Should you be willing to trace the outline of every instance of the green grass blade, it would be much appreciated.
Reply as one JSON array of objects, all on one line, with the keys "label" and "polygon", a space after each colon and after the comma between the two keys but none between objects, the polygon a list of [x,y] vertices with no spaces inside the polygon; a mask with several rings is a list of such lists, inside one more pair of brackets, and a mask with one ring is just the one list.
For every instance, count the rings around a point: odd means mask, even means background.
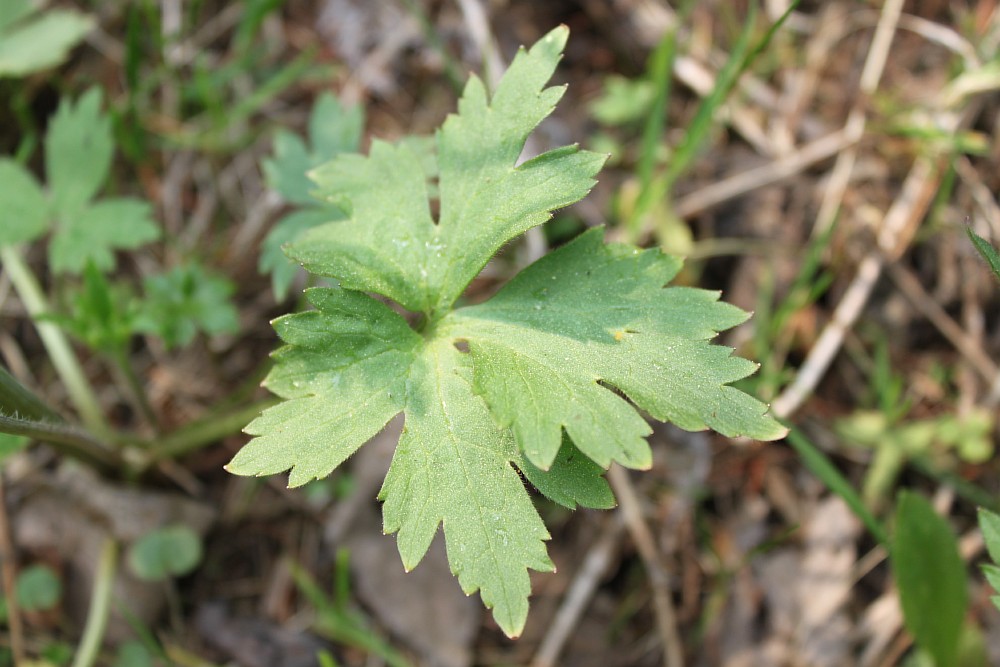
[{"label": "green grass blade", "polygon": [[987,241],[974,232],[969,226],[966,230],[968,236],[978,252],[989,265],[995,276],[1000,280],[1000,253]]},{"label": "green grass blade", "polygon": [[657,152],[663,137],[667,102],[670,92],[672,79],[671,74],[676,52],[676,29],[668,32],[662,39],[650,59],[648,76],[655,86],[655,94],[652,106],[646,120],[643,131],[640,156],[637,168],[640,185],[640,194],[627,224],[631,237],[636,238],[639,233],[642,219],[656,198],[656,188],[652,187]]},{"label": "green grass blade", "polygon": [[811,442],[797,429],[790,428],[787,440],[801,457],[804,464],[832,491],[842,498],[875,538],[882,544],[888,546],[889,542],[888,534],[883,526],[862,501],[861,497],[846,478],[840,473],[826,455]]},{"label": "green grass blade", "polygon": [[762,38],[751,46],[751,38],[757,14],[756,5],[752,3],[742,31],[726,63],[718,74],[714,88],[702,101],[691,124],[685,133],[684,138],[673,154],[667,176],[668,187],[682,173],[686,170],[705,142],[712,125],[716,112],[727,98],[742,74],[767,47],[774,35],[798,4],[800,0],[796,0],[769,28]]},{"label": "green grass blade", "polygon": [[967,606],[967,594],[964,563],[959,553],[956,537],[947,520],[936,513],[929,501],[916,493],[905,490],[900,493],[895,516],[895,530],[890,550],[893,573],[898,587],[905,624],[919,646],[932,656],[938,667],[946,667],[957,664],[955,660]]}]

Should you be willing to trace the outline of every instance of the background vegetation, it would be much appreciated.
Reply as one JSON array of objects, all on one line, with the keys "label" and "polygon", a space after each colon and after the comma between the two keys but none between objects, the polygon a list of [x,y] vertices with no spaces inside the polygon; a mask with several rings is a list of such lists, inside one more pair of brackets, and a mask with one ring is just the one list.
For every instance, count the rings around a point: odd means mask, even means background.
[{"label": "background vegetation", "polygon": [[[992,0],[851,2],[785,2],[524,1],[150,0],[61,3],[37,11],[27,2],[0,0],[0,350],[5,428],[31,438],[0,436],[4,459],[0,529],[6,624],[0,661],[54,665],[574,665],[1000,665],[1000,617],[977,565],[986,558],[976,508],[997,508],[1000,472],[993,456],[1000,385],[999,288],[962,227],[1000,240],[999,11]],[[316,207],[281,170],[384,139],[427,134],[453,109],[467,71],[494,83],[515,51],[562,22],[572,31],[556,81],[570,84],[564,101],[528,144],[530,154],[572,141],[612,155],[592,195],[509,247],[473,284],[472,299],[491,293],[514,271],[591,226],[606,225],[608,236],[686,256],[682,283],[713,289],[756,316],[722,340],[762,367],[742,385],[795,428],[787,442],[763,444],[657,427],[652,471],[634,475],[611,469],[618,509],[570,513],[539,500],[558,573],[537,576],[526,634],[512,643],[453,581],[439,543],[421,566],[404,576],[393,538],[381,536],[376,496],[395,438],[380,436],[329,479],[288,491],[281,478],[237,479],[221,469],[247,438],[238,431],[271,400],[257,386],[277,341],[268,320],[297,306],[305,279],[275,252],[282,240],[313,222]],[[101,236],[86,222],[94,209],[122,225]],[[53,425],[45,434],[15,418],[34,415]]]}]

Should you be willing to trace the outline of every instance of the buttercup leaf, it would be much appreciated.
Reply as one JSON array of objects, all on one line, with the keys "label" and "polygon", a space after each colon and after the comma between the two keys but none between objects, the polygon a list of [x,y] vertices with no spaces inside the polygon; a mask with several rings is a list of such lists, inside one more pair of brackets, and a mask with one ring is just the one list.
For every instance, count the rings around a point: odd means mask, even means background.
[{"label": "buttercup leaf", "polygon": [[[291,486],[328,474],[402,411],[405,425],[380,494],[386,532],[395,533],[405,569],[417,566],[440,526],[444,531],[450,565],[465,593],[477,591],[503,631],[514,637],[524,629],[530,591],[528,570],[553,570],[544,543],[549,537],[523,479],[557,504],[609,508],[615,501],[602,473],[614,460],[632,468],[650,467],[649,426],[638,410],[688,429],[713,428],[724,434],[773,439],[785,433],[760,402],[726,385],[755,371],[755,365],[710,342],[719,332],[741,323],[748,316],[709,291],[668,286],[681,262],[659,252],[603,243],[601,230],[592,230],[529,267],[485,303],[453,309],[460,294],[501,246],[587,193],[605,157],[568,146],[517,164],[527,135],[552,109],[563,89],[546,88],[567,38],[566,28],[558,28],[515,58],[492,98],[476,77],[465,88],[457,115],[450,116],[436,136],[436,151],[422,151],[420,142],[373,142],[368,156],[342,155],[312,171],[319,195],[345,212],[348,219],[313,227],[285,248],[310,271],[339,281],[339,287],[308,290],[314,310],[277,319],[274,325],[283,341],[265,385],[286,401],[266,411],[245,430],[254,437],[227,466],[236,474],[261,475],[289,470]],[[406,316],[382,297],[411,312]]]},{"label": "buttercup leaf", "polygon": [[145,201],[127,198],[101,200],[79,210],[59,224],[49,247],[49,256],[52,270],[58,272],[81,273],[89,260],[100,270],[105,271],[114,267],[115,261],[113,251],[119,249],[134,249],[156,239],[160,236],[159,227],[153,219],[151,206]]},{"label": "buttercup leaf", "polygon": [[481,80],[472,76],[464,91],[457,115],[449,116],[437,136],[440,207],[440,221],[432,219],[424,164],[410,146],[373,142],[369,156],[346,155],[313,171],[319,195],[347,210],[350,221],[314,228],[290,246],[289,254],[312,272],[338,279],[343,287],[384,294],[413,312],[444,313],[503,244],[548,219],[552,210],[579,200],[588,192],[606,156],[582,151],[572,146],[554,150],[518,166],[516,162],[528,135],[549,112],[564,92],[564,87],[543,88],[555,69],[569,31],[557,27],[529,50],[518,53],[491,101]]},{"label": "buttercup leaf", "polygon": [[48,182],[55,212],[61,219],[70,219],[85,207],[103,185],[109,171],[114,147],[111,134],[111,120],[101,110],[102,95],[99,89],[91,88],[75,103],[66,97],[62,100],[55,116],[51,119],[45,142],[45,160]]},{"label": "buttercup leaf", "polygon": [[43,192],[32,174],[19,164],[9,159],[0,159],[0,201],[4,202],[0,209],[0,245],[9,245],[33,240],[45,232],[48,226],[48,205]]}]

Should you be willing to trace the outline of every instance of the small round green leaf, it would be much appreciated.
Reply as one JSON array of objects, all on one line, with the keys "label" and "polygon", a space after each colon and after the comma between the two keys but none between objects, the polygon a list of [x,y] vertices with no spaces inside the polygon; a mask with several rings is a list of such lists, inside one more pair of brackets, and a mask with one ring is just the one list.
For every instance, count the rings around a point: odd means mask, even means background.
[{"label": "small round green leaf", "polygon": [[41,564],[30,566],[22,571],[18,577],[15,585],[18,602],[23,611],[44,611],[52,608],[58,603],[61,596],[61,582],[55,573],[50,567]]},{"label": "small round green leaf", "polygon": [[202,545],[199,536],[187,526],[177,525],[160,528],[147,534],[134,543],[128,553],[128,564],[132,572],[140,579],[151,581],[158,581],[173,577],[182,576],[192,571],[202,559]]},{"label": "small round green leaf", "polygon": [[116,658],[114,663],[114,667],[153,667],[153,657],[148,649],[140,642],[133,640],[125,642],[118,647]]}]

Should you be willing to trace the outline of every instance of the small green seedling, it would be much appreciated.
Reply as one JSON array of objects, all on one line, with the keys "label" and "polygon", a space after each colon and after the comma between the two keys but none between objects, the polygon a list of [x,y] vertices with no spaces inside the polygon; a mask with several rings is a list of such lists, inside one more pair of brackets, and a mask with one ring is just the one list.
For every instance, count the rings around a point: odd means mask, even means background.
[{"label": "small green seedling", "polygon": [[894,422],[884,411],[860,410],[836,422],[837,433],[848,445],[870,449],[875,453],[865,477],[863,495],[867,504],[874,509],[878,509],[895,483],[898,476],[910,460],[933,461],[937,468],[954,467],[958,461],[981,463],[993,456],[992,429],[992,416],[985,410],[976,410],[962,417],[946,413],[932,418]]},{"label": "small green seedling", "polygon": [[146,534],[132,545],[128,552],[127,561],[131,570],[138,578],[148,581],[162,581],[188,574],[200,563],[202,556],[202,544],[198,535],[188,527],[183,525],[162,527]]},{"label": "small green seedling", "polygon": [[479,78],[470,78],[458,106],[436,134],[436,168],[429,168],[410,144],[373,141],[369,155],[341,155],[311,172],[319,197],[342,208],[349,218],[310,229],[286,246],[286,252],[310,272],[339,281],[339,288],[311,288],[306,295],[316,310],[281,317],[273,324],[285,343],[264,385],[285,400],[246,426],[253,438],[226,467],[235,474],[266,475],[289,470],[292,487],[329,474],[400,412],[406,422],[381,492],[385,532],[396,533],[404,568],[416,567],[442,524],[451,566],[465,593],[479,592],[505,634],[519,636],[526,621],[530,588],[528,570],[553,571],[544,543],[550,537],[525,487],[525,479],[546,496],[566,506],[611,507],[615,501],[601,473],[614,462],[640,470],[651,466],[650,426],[639,411],[689,430],[712,428],[725,435],[774,440],[786,432],[759,401],[727,385],[754,372],[756,365],[709,341],[719,332],[743,322],[748,315],[707,290],[666,286],[682,263],[658,251],[603,243],[601,229],[591,230],[528,267],[485,303],[455,307],[468,285],[505,244],[587,194],[606,157],[567,145],[517,164],[527,136],[551,111],[565,89],[545,86],[560,59],[569,31],[561,26],[518,54],[491,98]]},{"label": "small green seedling", "polygon": [[188,263],[174,268],[164,274],[148,276],[144,281],[143,299],[135,318],[135,330],[154,334],[161,338],[168,348],[185,346],[193,340],[199,330],[211,335],[237,332],[239,328],[238,312],[230,300],[235,288],[231,281],[211,273],[195,263]]},{"label": "small green seedling", "polygon": [[51,229],[52,234],[48,247],[49,264],[54,273],[82,273],[89,260],[102,272],[114,268],[114,250],[136,248],[160,237],[159,227],[151,218],[151,207],[146,201],[127,197],[94,199],[107,180],[114,148],[110,118],[101,111],[101,92],[96,88],[90,90],[75,103],[65,98],[50,122],[45,141],[46,192],[29,171],[13,160],[0,157],[0,199],[5,203],[0,209],[0,247],[35,240]]},{"label": "small green seedling", "polygon": [[83,282],[79,289],[70,289],[66,298],[64,312],[44,316],[49,320],[53,321],[92,350],[111,356],[122,354],[126,351],[129,341],[136,331],[135,321],[139,305],[125,285],[112,283],[97,267],[93,261],[89,261],[83,270]]}]

